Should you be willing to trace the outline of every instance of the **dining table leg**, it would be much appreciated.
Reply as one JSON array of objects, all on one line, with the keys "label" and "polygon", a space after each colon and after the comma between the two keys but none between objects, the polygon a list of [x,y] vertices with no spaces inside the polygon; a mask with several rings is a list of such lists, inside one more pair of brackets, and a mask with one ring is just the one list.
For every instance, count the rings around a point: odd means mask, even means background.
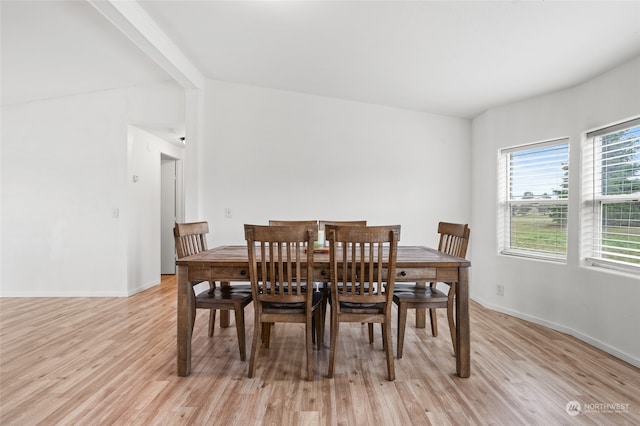
[{"label": "dining table leg", "polygon": [[458,267],[458,274],[459,279],[456,288],[456,295],[455,299],[456,307],[456,342],[457,346],[456,355],[456,370],[459,377],[465,378],[470,376],[470,327],[469,304],[469,284],[468,286],[469,271],[469,267]]},{"label": "dining table leg", "polygon": [[192,324],[194,312],[195,300],[194,292],[191,284],[188,280],[188,266],[178,266],[177,271],[178,278],[177,305],[177,370],[178,376],[188,376],[191,368],[191,352]]},{"label": "dining table leg", "polygon": [[[425,328],[426,326],[426,309],[422,308],[416,308],[416,328]],[[424,281],[420,282],[416,282],[415,285],[421,287],[426,287],[427,283]]]}]

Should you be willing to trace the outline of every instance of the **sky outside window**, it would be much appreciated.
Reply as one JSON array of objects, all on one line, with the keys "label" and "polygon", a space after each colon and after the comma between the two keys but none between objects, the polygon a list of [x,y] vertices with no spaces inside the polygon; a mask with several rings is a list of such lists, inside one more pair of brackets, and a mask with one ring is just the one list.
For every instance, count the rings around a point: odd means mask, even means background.
[{"label": "sky outside window", "polygon": [[566,197],[568,177],[568,163],[569,149],[568,144],[564,144],[528,149],[511,153],[510,158],[510,180],[509,184],[510,194],[510,199],[514,200],[523,199],[556,199]]}]

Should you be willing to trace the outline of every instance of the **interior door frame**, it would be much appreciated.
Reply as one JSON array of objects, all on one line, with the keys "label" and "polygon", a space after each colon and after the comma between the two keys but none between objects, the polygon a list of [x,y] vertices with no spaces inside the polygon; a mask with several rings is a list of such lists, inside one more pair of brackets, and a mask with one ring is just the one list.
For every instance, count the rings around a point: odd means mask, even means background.
[{"label": "interior door frame", "polygon": [[[178,222],[182,222],[184,217],[184,199],[182,169],[183,165],[183,161],[167,154],[161,153],[160,161],[161,175],[161,204],[160,213],[161,217],[160,221],[161,225],[160,233],[161,245],[160,274],[175,274],[175,244],[173,240],[173,223]],[[172,162],[174,166],[173,187],[173,218],[167,218],[165,212],[170,207],[166,205],[167,201],[163,195],[165,190],[165,185],[171,185],[164,173],[164,164],[168,161]]]}]

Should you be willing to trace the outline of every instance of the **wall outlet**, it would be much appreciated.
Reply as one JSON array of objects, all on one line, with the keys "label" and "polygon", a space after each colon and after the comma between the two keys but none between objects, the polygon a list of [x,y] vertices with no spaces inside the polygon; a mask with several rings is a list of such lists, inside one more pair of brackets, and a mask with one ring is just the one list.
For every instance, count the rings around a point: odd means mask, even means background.
[{"label": "wall outlet", "polygon": [[499,296],[504,296],[504,285],[501,285],[499,283],[496,287],[496,294]]},{"label": "wall outlet", "polygon": [[231,208],[225,208],[225,218],[232,218],[232,215]]}]

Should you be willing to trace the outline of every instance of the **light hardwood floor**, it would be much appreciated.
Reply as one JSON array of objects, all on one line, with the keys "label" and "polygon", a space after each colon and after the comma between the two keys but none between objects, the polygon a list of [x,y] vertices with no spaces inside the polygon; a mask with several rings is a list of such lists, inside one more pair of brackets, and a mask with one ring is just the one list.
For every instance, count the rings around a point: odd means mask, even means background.
[{"label": "light hardwood floor", "polygon": [[[409,314],[403,359],[396,361],[396,380],[388,383],[379,326],[373,348],[368,344],[366,324],[342,325],[334,379],[326,379],[329,339],[326,335],[325,348],[315,352],[315,381],[305,382],[303,327],[298,324],[277,324],[272,332],[271,348],[261,350],[255,379],[247,378],[248,363],[239,361],[235,328],[216,329],[213,339],[207,337],[208,313],[198,312],[194,333],[191,376],[183,378],[176,376],[176,282],[173,276],[164,276],[161,285],[129,298],[0,298],[0,425],[62,424],[197,424],[241,425],[260,424],[381,425],[470,424],[515,425],[596,424],[640,424],[640,370],[572,337],[471,304],[472,374],[468,379],[457,378],[444,310],[440,314],[441,334],[434,339],[428,329],[414,329],[415,315]],[[571,417],[565,409],[569,400],[581,403],[582,413]],[[247,342],[253,332],[252,305],[247,308]]]}]

